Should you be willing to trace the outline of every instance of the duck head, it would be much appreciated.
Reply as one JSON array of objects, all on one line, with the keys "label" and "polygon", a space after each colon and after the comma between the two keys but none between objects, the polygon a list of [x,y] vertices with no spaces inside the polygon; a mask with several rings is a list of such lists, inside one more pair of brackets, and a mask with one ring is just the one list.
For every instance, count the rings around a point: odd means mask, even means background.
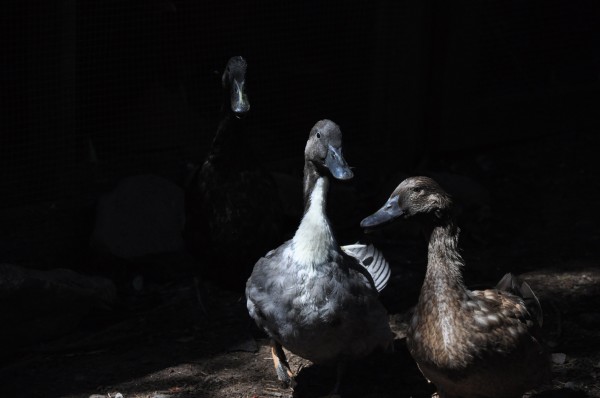
[{"label": "duck head", "polygon": [[222,83],[226,96],[226,106],[228,106],[236,117],[240,118],[245,116],[250,111],[250,104],[246,93],[245,80],[247,65],[246,60],[240,56],[235,56],[230,58],[222,75]]},{"label": "duck head", "polygon": [[346,180],[353,178],[353,173],[342,155],[342,134],[338,124],[326,119],[316,123],[311,130],[305,149],[305,161],[313,163],[317,169],[322,172],[327,169],[335,179]]},{"label": "duck head", "polygon": [[401,182],[384,205],[378,211],[362,220],[360,225],[364,228],[371,228],[383,225],[399,218],[407,218],[419,215],[427,215],[435,219],[440,220],[449,214],[452,207],[452,201],[450,197],[433,179],[426,177],[409,177]]}]

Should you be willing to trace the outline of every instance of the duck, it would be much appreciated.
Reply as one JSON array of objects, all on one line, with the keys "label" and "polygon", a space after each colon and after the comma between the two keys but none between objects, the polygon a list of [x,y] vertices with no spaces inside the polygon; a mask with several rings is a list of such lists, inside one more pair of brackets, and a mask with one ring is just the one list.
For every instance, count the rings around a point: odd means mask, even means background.
[{"label": "duck", "polygon": [[184,238],[189,251],[203,261],[205,275],[225,287],[242,291],[255,261],[282,238],[282,205],[273,177],[261,165],[259,156],[255,153],[246,123],[251,108],[247,92],[246,80],[247,62],[243,56],[234,56],[229,59],[222,75],[223,99],[221,119],[208,154],[202,164],[192,172],[185,189],[186,222],[184,228]]},{"label": "duck", "polygon": [[282,347],[316,364],[337,364],[337,378],[332,394],[337,393],[347,362],[362,357],[379,348],[390,349],[393,339],[386,310],[377,295],[386,285],[390,275],[389,265],[380,252],[371,245],[358,244],[343,246],[338,244],[326,213],[329,176],[339,180],[349,180],[354,176],[342,153],[342,134],[339,126],[330,120],[324,119],[316,123],[311,129],[304,153],[305,157],[303,181],[304,214],[293,237],[258,260],[246,285],[247,308],[252,320],[271,338],[271,352],[277,376],[286,386],[293,388],[296,384]]},{"label": "duck", "polygon": [[542,333],[542,313],[539,301],[527,283],[510,274],[505,275],[495,288],[471,291],[465,285],[461,274],[465,263],[458,250],[459,229],[456,225],[452,198],[431,177],[408,177],[400,183],[383,206],[373,214],[363,219],[360,226],[366,229],[374,229],[396,220],[414,218],[429,240],[426,274],[415,310],[408,327],[406,342],[409,351],[425,378],[435,385],[439,398],[515,398],[547,381],[550,374],[550,363],[548,351],[544,344]]}]

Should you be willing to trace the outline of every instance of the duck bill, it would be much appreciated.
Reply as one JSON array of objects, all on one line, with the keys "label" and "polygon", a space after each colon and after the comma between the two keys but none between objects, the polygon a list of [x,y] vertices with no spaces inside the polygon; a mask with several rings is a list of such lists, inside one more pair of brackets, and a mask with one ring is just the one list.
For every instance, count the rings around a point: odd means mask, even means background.
[{"label": "duck bill", "polygon": [[398,203],[397,197],[390,197],[386,203],[378,211],[362,220],[360,224],[362,228],[371,228],[381,226],[386,224],[403,215],[404,213],[400,207]]},{"label": "duck bill", "polygon": [[326,156],[325,163],[326,166],[329,170],[334,178],[341,180],[347,180],[353,178],[353,173],[347,163],[343,157],[341,152],[341,148],[334,148],[333,146],[329,145],[328,151]]},{"label": "duck bill", "polygon": [[231,92],[231,108],[234,114],[239,118],[243,117],[247,114],[250,109],[250,105],[245,89],[245,81],[239,81],[234,79],[233,82]]}]

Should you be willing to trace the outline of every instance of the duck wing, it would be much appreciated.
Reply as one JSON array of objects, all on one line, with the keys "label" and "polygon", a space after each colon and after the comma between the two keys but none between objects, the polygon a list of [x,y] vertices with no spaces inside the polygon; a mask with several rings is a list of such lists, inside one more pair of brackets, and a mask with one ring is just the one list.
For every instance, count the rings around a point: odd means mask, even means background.
[{"label": "duck wing", "polygon": [[511,273],[506,273],[496,286],[496,289],[505,291],[522,298],[529,312],[534,316],[537,321],[539,326],[541,327],[543,323],[543,312],[538,298],[528,284],[516,276]]},{"label": "duck wing", "polygon": [[380,251],[370,244],[368,245],[357,243],[340,247],[348,255],[354,258],[368,271],[372,278],[376,289],[379,293],[385,288],[390,278],[391,272],[389,264]]}]

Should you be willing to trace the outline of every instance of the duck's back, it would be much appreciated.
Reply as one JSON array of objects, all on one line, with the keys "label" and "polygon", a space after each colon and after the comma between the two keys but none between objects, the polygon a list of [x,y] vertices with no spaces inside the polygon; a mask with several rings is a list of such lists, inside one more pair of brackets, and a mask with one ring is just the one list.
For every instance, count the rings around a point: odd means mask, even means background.
[{"label": "duck's back", "polygon": [[250,315],[267,334],[294,353],[317,363],[333,361],[346,357],[350,358],[364,356],[379,346],[385,346],[391,342],[392,338],[386,311],[377,298],[377,293],[365,270],[353,260],[337,252],[332,252],[331,261],[312,267],[301,266],[294,262],[292,254],[292,242],[288,241],[283,245],[258,261],[248,282],[246,290]]}]

